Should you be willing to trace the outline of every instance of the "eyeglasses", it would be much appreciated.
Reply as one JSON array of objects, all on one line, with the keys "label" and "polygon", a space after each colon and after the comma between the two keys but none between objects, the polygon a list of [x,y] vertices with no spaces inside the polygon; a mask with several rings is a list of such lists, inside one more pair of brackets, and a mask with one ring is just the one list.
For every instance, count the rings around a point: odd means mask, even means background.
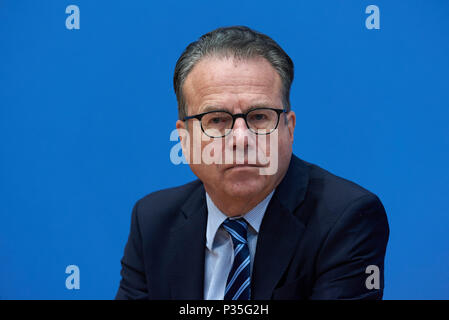
[{"label": "eyeglasses", "polygon": [[235,120],[238,118],[244,118],[247,128],[252,132],[259,135],[266,135],[271,133],[277,129],[279,122],[280,114],[287,113],[288,110],[262,107],[264,108],[258,108],[252,109],[245,113],[233,114],[227,111],[211,111],[195,115],[185,117],[182,121],[186,121],[190,119],[196,119],[200,121],[202,131],[208,136],[214,138],[220,138],[224,137],[230,133],[234,126]]}]

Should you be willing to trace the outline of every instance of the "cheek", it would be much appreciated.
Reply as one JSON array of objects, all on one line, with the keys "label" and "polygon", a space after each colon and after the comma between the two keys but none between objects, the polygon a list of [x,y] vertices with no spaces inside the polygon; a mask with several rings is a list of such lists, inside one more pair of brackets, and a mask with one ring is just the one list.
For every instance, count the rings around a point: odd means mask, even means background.
[{"label": "cheek", "polygon": [[192,172],[199,178],[204,181],[209,182],[219,181],[221,172],[218,166],[216,157],[222,154],[221,150],[222,144],[218,142],[211,139],[212,140],[198,142],[195,146],[191,146],[192,154],[195,153],[195,158],[196,162],[192,162],[190,165]]},{"label": "cheek", "polygon": [[268,135],[262,135],[258,136],[257,145],[258,151],[262,152],[264,154],[268,157],[273,155],[280,154],[283,148],[284,141],[283,134],[279,134],[281,133],[277,130],[272,133]]},{"label": "cheek", "polygon": [[216,181],[220,181],[219,172],[215,167],[214,165],[209,165],[202,163],[200,164],[190,164],[190,168],[193,173],[201,180],[204,182],[209,183],[216,183]]},{"label": "cheek", "polygon": [[280,150],[288,149],[289,145],[290,147],[292,143],[292,132],[291,132],[289,127],[285,124],[284,119],[280,119],[283,123],[279,125],[279,134],[278,132],[279,138],[279,142]]},{"label": "cheek", "polygon": [[292,145],[290,140],[290,136],[287,134],[281,138],[279,142],[278,152],[280,161],[281,161],[288,158],[287,155],[292,152]]}]

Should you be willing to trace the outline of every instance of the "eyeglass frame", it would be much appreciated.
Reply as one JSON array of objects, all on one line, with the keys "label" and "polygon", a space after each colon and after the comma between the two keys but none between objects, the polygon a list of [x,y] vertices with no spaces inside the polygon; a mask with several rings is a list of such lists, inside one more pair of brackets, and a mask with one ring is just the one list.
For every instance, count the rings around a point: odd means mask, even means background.
[{"label": "eyeglass frame", "polygon": [[[289,111],[285,109],[272,108],[266,107],[260,107],[254,108],[249,110],[245,113],[232,114],[232,113],[226,110],[213,110],[206,112],[194,115],[184,117],[183,120],[184,122],[191,119],[195,119],[199,120],[202,132],[208,136],[212,138],[222,138],[228,135],[233,129],[235,122],[237,118],[243,118],[247,127],[247,129],[257,135],[267,135],[273,133],[278,127],[281,113],[288,113]],[[229,114],[232,118],[232,123],[231,127],[227,133],[221,136],[215,137],[216,136],[211,136],[205,132],[201,121],[202,117],[206,115],[215,112],[223,112]],[[264,133],[259,133],[250,128],[247,121],[247,115],[251,112],[256,110],[271,110],[276,112],[278,117],[277,120],[276,125],[270,132]]]}]

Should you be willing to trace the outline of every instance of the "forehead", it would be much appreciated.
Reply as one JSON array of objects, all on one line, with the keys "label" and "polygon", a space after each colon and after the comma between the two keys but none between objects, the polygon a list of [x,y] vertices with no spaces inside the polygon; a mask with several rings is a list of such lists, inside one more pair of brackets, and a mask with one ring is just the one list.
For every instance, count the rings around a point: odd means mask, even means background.
[{"label": "forehead", "polygon": [[184,96],[190,111],[197,111],[210,105],[220,107],[233,108],[237,106],[243,109],[250,106],[253,103],[263,103],[281,106],[281,79],[278,73],[266,59],[259,57],[248,59],[238,59],[231,57],[213,57],[206,57],[199,61],[188,75],[184,83],[183,90]]}]

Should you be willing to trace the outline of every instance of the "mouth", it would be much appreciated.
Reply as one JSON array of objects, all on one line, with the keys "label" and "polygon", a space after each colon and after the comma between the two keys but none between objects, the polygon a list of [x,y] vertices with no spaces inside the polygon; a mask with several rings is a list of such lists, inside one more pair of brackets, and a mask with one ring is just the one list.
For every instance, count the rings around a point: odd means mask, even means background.
[{"label": "mouth", "polygon": [[263,166],[255,164],[235,164],[230,166],[229,166],[225,168],[225,170],[238,169],[255,168],[262,168]]}]

